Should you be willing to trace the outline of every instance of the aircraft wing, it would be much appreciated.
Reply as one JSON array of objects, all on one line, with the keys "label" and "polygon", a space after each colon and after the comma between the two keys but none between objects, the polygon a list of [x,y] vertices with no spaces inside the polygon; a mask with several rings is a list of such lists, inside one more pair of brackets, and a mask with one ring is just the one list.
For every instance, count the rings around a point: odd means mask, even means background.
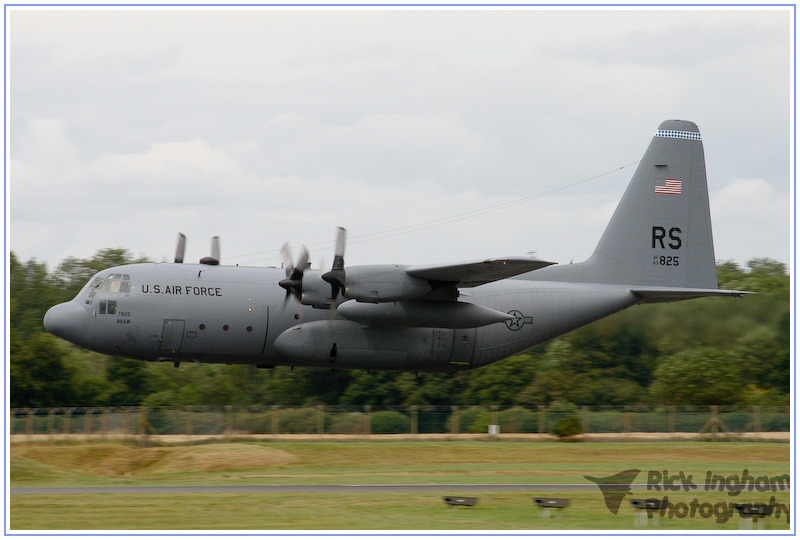
[{"label": "aircraft wing", "polygon": [[528,257],[514,257],[516,258],[488,259],[482,261],[445,264],[441,265],[417,265],[406,267],[407,274],[419,278],[441,282],[454,283],[456,287],[474,287],[484,284],[504,279],[535,270],[551,265],[556,263]]},{"label": "aircraft wing", "polygon": [[712,296],[723,296],[744,297],[742,296],[757,293],[743,291],[714,289],[694,288],[666,287],[656,287],[638,286],[629,288],[631,292],[642,299],[642,303],[652,303],[667,302],[697,298]]}]

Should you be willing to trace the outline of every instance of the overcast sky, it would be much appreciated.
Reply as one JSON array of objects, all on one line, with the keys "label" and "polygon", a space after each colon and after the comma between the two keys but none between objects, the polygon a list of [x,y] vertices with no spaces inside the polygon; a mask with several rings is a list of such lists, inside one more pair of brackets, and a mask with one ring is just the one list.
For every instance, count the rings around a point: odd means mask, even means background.
[{"label": "overcast sky", "polygon": [[[350,231],[346,264],[450,262],[530,253],[560,263],[585,260],[592,251],[659,123],[675,117],[697,122],[704,138],[717,259],[744,263],[757,256],[789,262],[792,209],[792,33],[790,9],[353,9],[30,9],[10,8],[10,148],[10,247],[23,261],[34,257],[52,268],[67,256],[88,258],[104,247],[123,247],[156,260],[172,260],[178,231],[188,235],[187,262],[208,255],[210,236],[221,235],[223,264],[280,265],[278,250],[284,241],[309,245],[314,265],[332,262],[332,242],[337,224]],[[528,197],[518,205],[492,208]]]}]

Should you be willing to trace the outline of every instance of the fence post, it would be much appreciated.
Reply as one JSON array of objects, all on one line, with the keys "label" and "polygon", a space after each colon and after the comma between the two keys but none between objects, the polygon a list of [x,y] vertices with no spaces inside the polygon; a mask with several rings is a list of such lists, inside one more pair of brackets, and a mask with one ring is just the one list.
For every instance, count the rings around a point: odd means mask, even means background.
[{"label": "fence post", "polygon": [[279,409],[277,405],[271,405],[271,432],[273,435],[277,435],[279,431]]},{"label": "fence post", "polygon": [[66,435],[68,436],[71,430],[71,422],[72,408],[66,408],[64,416],[64,424],[62,430],[62,435]]},{"label": "fence post", "polygon": [[48,440],[52,439],[55,431],[55,409],[49,407],[48,412],[47,426]]},{"label": "fence post", "polygon": [[546,410],[544,405],[538,405],[538,434],[546,434]]},{"label": "fence post", "polygon": [[630,406],[625,406],[624,419],[624,433],[631,433],[632,425],[631,418],[632,414]]},{"label": "fence post", "polygon": [[589,415],[589,409],[587,405],[583,405],[582,408],[581,421],[582,419],[582,429],[583,433],[588,433]]},{"label": "fence post", "polygon": [[107,437],[109,429],[109,424],[108,407],[103,407],[101,415],[101,433],[103,438]]},{"label": "fence post", "polygon": [[90,439],[92,432],[92,420],[94,412],[94,408],[86,408],[84,416],[84,433],[86,439]]},{"label": "fence post", "polygon": [[458,406],[451,406],[451,412],[452,410],[451,419],[451,434],[459,434],[459,423]]},{"label": "fence post", "polygon": [[148,437],[146,426],[147,422],[146,413],[146,406],[139,406],[138,410],[139,414],[138,415],[137,432],[139,444],[141,446],[145,446],[147,441],[147,435]]},{"label": "fence post", "polygon": [[33,409],[30,408],[26,409],[27,413],[26,420],[26,434],[29,436],[33,434],[34,416]]},{"label": "fence post", "polygon": [[324,434],[324,405],[318,405],[317,424],[317,434]]},{"label": "fence post", "polygon": [[186,406],[186,420],[185,435],[189,436],[193,435],[193,410],[192,406]]},{"label": "fence post", "polygon": [[718,438],[717,431],[718,433],[718,426],[719,422],[718,413],[718,407],[715,405],[711,405],[711,420],[712,440],[716,442]]},{"label": "fence post", "polygon": [[365,414],[364,419],[363,432],[367,435],[371,434],[371,405],[364,405],[364,412]]},{"label": "fence post", "polygon": [[761,432],[761,415],[759,406],[753,406],[753,431],[757,434]]},{"label": "fence post", "polygon": [[418,407],[419,406],[415,405],[410,406],[411,418],[411,434],[418,434]]},{"label": "fence post", "polygon": [[226,408],[226,424],[225,435],[230,436],[233,431],[233,405],[226,405],[225,410]]}]

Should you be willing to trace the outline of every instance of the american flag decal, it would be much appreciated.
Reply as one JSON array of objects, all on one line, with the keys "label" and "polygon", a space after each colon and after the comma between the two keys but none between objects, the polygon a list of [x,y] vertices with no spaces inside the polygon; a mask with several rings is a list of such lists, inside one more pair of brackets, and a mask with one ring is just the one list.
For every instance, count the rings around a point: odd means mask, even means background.
[{"label": "american flag decal", "polygon": [[657,179],[654,189],[655,193],[680,195],[682,187],[682,181],[678,179]]}]

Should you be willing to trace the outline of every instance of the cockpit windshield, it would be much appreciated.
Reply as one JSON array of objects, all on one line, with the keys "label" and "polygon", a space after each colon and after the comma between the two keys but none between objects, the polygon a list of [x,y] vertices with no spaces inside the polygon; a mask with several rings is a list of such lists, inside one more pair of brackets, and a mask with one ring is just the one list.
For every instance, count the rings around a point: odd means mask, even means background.
[{"label": "cockpit windshield", "polygon": [[93,298],[97,292],[120,293],[130,293],[131,289],[130,276],[127,274],[113,273],[115,274],[108,274],[105,278],[99,275],[94,277],[89,287],[90,291],[89,298]]}]

